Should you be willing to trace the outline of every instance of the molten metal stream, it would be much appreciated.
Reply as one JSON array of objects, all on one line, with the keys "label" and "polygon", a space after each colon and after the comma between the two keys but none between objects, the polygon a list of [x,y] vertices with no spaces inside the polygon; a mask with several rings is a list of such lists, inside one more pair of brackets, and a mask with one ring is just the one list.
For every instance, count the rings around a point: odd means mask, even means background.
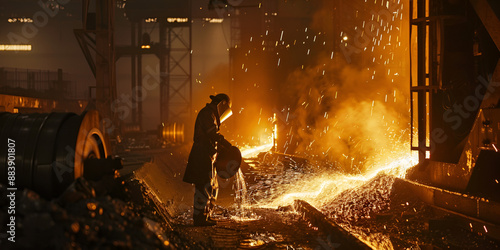
[{"label": "molten metal stream", "polygon": [[258,202],[255,206],[260,207],[275,208],[292,204],[294,200],[299,199],[304,200],[318,208],[332,200],[339,194],[348,189],[354,189],[370,181],[378,175],[382,173],[401,178],[405,176],[406,170],[415,165],[418,160],[409,154],[373,168],[365,173],[357,175],[350,175],[339,173],[327,173],[317,174],[311,177],[305,175],[300,179],[294,183],[281,186],[274,192],[278,193],[277,198],[269,200],[265,200]]},{"label": "molten metal stream", "polygon": [[[345,190],[354,189],[368,182],[381,173],[404,179],[407,170],[418,162],[417,156],[407,153],[398,158],[378,164],[362,174],[354,175],[327,172],[310,176],[303,174],[294,182],[287,184],[278,185],[274,192],[273,198],[260,200],[256,196],[258,203],[251,205],[248,199],[247,188],[241,168],[235,177],[237,188],[236,200],[240,211],[239,215],[243,218],[251,212],[247,210],[251,207],[270,208],[275,208],[292,204],[297,199],[305,200],[312,205],[318,208],[323,206]],[[244,158],[255,157],[258,153],[266,151],[272,147],[272,143],[268,143],[260,146],[252,147],[242,150],[242,155]],[[382,187],[386,189],[391,187]]]},{"label": "molten metal stream", "polygon": [[[295,175],[288,175],[283,173],[282,179],[292,176],[293,180],[276,186],[267,191],[274,193],[267,198],[251,197],[258,202],[251,205],[247,198],[247,189],[241,169],[236,178],[238,188],[237,192],[238,212],[232,219],[239,220],[251,220],[260,219],[251,213],[252,208],[275,208],[290,205],[297,199],[303,200],[316,207],[327,216],[333,218],[340,216],[345,219],[369,218],[372,211],[376,212],[388,206],[388,199],[395,177],[404,178],[407,170],[418,162],[418,156],[407,153],[398,158],[378,164],[362,174],[354,175],[327,172],[312,174],[299,173]],[[363,230],[349,223],[342,222],[341,226],[374,249],[394,249],[389,236],[378,233],[372,234],[366,234]],[[362,200],[367,200],[370,204],[369,208],[363,209],[348,204],[357,204]],[[262,147],[249,149],[245,152],[259,153]],[[270,181],[277,181],[277,179],[270,179]]]},{"label": "molten metal stream", "polygon": [[255,157],[261,152],[269,151],[272,148],[273,144],[271,143],[266,143],[268,144],[260,145],[260,146],[244,148],[241,152],[243,158],[250,158]]},{"label": "molten metal stream", "polygon": [[245,221],[259,219],[252,215],[251,207],[249,203],[248,196],[247,188],[243,173],[242,172],[239,168],[238,172],[235,177],[237,191],[236,189],[236,194],[235,201],[236,199],[237,208],[236,215],[232,216],[232,219],[239,221]]}]

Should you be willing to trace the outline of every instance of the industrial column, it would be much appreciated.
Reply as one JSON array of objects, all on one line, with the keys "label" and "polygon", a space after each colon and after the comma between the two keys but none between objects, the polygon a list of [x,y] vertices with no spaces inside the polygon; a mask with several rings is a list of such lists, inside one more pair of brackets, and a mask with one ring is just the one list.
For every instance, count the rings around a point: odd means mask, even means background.
[{"label": "industrial column", "polygon": [[76,29],[74,32],[78,42],[96,79],[96,83],[95,87],[96,91],[95,99],[97,108],[104,119],[106,128],[117,127],[119,122],[114,117],[111,110],[111,105],[116,98],[115,60],[114,41],[114,16],[115,0],[94,1],[90,0],[84,0],[82,3],[82,17],[83,29]]},{"label": "industrial column", "polygon": [[183,18],[168,18],[160,21],[160,51],[157,55],[160,61],[160,112],[161,122],[165,124],[169,123],[190,121],[191,114],[192,88],[191,73],[192,69],[191,26],[191,17]]},{"label": "industrial column", "polygon": [[[411,149],[418,151],[419,162],[422,163],[428,157],[427,154],[430,153],[430,127],[432,127],[430,119],[432,92],[438,88],[435,69],[439,63],[435,60],[437,55],[435,45],[436,39],[434,31],[439,19],[434,19],[429,16],[429,6],[427,6],[425,0],[414,0],[410,2],[411,28],[416,27],[416,32],[410,30],[410,41],[414,41],[411,36],[416,36],[416,50],[414,50],[414,45],[412,45],[412,50],[410,54],[412,67],[410,81],[411,107],[411,124],[412,128],[411,141]],[[415,121],[416,123],[416,131],[415,130]],[[417,138],[414,138],[416,133]]]}]

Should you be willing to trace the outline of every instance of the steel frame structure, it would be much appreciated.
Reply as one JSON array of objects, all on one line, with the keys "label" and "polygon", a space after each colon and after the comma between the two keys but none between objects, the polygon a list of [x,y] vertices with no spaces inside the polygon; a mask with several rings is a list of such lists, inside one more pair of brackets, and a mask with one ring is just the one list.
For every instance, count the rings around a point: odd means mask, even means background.
[{"label": "steel frame structure", "polygon": [[192,98],[192,32],[191,17],[188,17],[187,22],[168,22],[165,20],[160,20],[160,52],[158,55],[160,62],[160,121],[165,124],[176,122],[185,122],[191,120]]},{"label": "steel frame structure", "polygon": [[[443,17],[430,15],[430,6],[427,5],[425,0],[412,0],[410,3],[410,42],[415,34],[417,40],[416,51],[417,62],[415,66],[411,62],[412,53],[410,53],[410,63],[411,67],[410,74],[411,124],[412,129],[411,138],[411,150],[418,150],[418,157],[420,164],[424,161],[431,150],[430,140],[432,140],[430,130],[432,127],[431,113],[432,99],[432,94],[442,87],[441,77],[442,73],[441,60],[443,39],[444,39],[442,32]],[[416,121],[417,137],[416,139],[417,145],[414,144],[415,136],[413,129]],[[413,67],[416,67],[416,77],[413,73]],[[416,28],[416,33],[412,32],[412,28]],[[416,13],[413,11],[416,6]]]},{"label": "steel frame structure", "polygon": [[[117,47],[117,60],[124,56],[131,56],[131,87],[140,89],[142,85],[142,56],[148,54],[156,55],[159,60],[160,76],[159,74],[160,84],[160,123],[169,124],[176,122],[187,122],[191,120],[192,98],[192,54],[191,39],[192,35],[191,18],[186,19],[181,22],[173,21],[168,18],[157,18],[159,25],[159,42],[155,42],[148,44],[148,49],[142,49],[143,41],[142,42],[143,19],[133,21],[131,27],[131,45]],[[139,124],[142,128],[142,103],[134,101],[142,99],[138,96],[132,96],[133,106],[137,108],[132,110],[132,123]],[[140,94],[140,91],[133,91],[133,95]]]},{"label": "steel frame structure", "polygon": [[[74,33],[79,44],[96,79],[96,83],[95,87],[96,91],[96,107],[100,112],[105,121],[110,121],[116,126],[119,122],[112,113],[111,105],[116,99],[115,55],[114,38],[114,16],[115,0],[105,0],[101,1],[95,0],[82,0],[82,29],[75,29]],[[112,124],[107,124],[106,127],[112,126]]]}]

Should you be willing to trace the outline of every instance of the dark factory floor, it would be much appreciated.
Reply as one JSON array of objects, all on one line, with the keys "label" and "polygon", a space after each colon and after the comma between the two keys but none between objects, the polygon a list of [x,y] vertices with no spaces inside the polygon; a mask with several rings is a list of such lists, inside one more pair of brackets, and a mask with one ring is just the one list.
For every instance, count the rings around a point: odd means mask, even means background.
[{"label": "dark factory floor", "polygon": [[277,211],[273,209],[254,209],[252,219],[244,218],[234,218],[222,216],[218,218],[217,226],[213,227],[192,227],[192,220],[181,219],[178,227],[179,233],[194,242],[202,242],[213,248],[228,248],[233,249],[240,248],[244,249],[261,248],[294,249],[315,249],[318,247],[329,246],[328,237],[317,228],[313,227],[297,213]]}]

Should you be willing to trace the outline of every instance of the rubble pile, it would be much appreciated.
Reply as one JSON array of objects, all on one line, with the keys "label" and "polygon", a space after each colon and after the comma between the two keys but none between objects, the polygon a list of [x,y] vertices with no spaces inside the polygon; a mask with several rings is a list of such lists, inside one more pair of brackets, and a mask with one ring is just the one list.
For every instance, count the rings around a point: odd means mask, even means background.
[{"label": "rubble pile", "polygon": [[375,178],[368,182],[358,188],[346,190],[333,199],[322,207],[321,210],[329,217],[342,221],[356,221],[360,219],[370,218],[372,214],[386,210],[390,208],[390,197],[392,184],[393,184],[396,177],[385,174],[378,174]]},{"label": "rubble pile", "polygon": [[[8,241],[6,237],[0,237],[0,248],[4,249],[12,247],[18,248],[49,249],[79,249],[92,248],[121,249],[168,249],[172,244],[159,229],[154,232],[150,229],[160,227],[150,225],[155,221],[154,209],[146,209],[146,204],[135,205],[130,202],[124,202],[127,190],[124,181],[115,180],[114,188],[108,187],[112,183],[109,179],[98,182],[90,182],[80,177],[59,197],[50,201],[42,198],[36,193],[30,190],[17,191],[16,198],[18,205],[15,210],[16,224],[16,232],[15,243]],[[6,223],[9,217],[8,210],[8,192],[6,186],[0,185],[0,232],[7,232]]]},{"label": "rubble pile", "polygon": [[483,249],[495,249],[499,247],[499,243],[482,235],[478,235],[462,226],[460,220],[446,213],[438,211],[420,200],[408,190],[397,183],[395,177],[387,174],[378,174],[377,176],[360,187],[344,191],[321,208],[322,213],[337,223],[349,232],[374,248],[381,249],[438,248]]},{"label": "rubble pile", "polygon": [[261,153],[259,156],[259,164],[257,168],[244,169],[245,175],[245,179],[248,184],[248,192],[249,200],[252,205],[259,204],[257,205],[271,203],[284,194],[287,190],[294,189],[294,186],[305,179],[311,179],[322,174],[314,168],[314,165],[304,164],[299,165],[292,162],[287,164],[283,161],[287,160],[267,153]]}]

